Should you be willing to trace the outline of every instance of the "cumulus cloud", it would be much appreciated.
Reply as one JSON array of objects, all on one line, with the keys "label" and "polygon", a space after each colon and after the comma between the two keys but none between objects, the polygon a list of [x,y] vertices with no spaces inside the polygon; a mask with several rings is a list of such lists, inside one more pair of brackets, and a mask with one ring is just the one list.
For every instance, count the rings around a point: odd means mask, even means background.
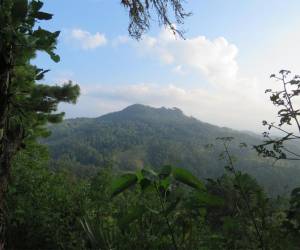
[{"label": "cumulus cloud", "polygon": [[183,66],[195,70],[207,77],[210,81],[215,82],[220,80],[225,81],[231,80],[236,78],[238,71],[238,65],[236,59],[238,53],[238,49],[235,45],[228,42],[224,37],[220,37],[210,40],[204,36],[198,36],[193,38],[189,38],[185,40],[177,38],[169,29],[163,29],[157,37],[145,36],[141,42],[137,44],[138,49],[143,55],[158,58],[162,63],[167,64],[174,65],[174,69],[178,72]]},{"label": "cumulus cloud", "polygon": [[79,45],[82,49],[87,50],[95,49],[101,46],[103,46],[107,44],[107,40],[105,35],[98,32],[94,33],[96,34],[91,34],[90,32],[80,29],[72,29],[70,35],[70,39],[71,39]]}]

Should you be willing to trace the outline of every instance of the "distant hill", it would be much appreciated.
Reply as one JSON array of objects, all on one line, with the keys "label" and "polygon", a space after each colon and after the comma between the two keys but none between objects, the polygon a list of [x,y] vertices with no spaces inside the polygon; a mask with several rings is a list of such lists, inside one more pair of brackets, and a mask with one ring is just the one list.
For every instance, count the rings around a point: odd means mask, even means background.
[{"label": "distant hill", "polygon": [[[223,174],[225,163],[218,157],[223,150],[220,142],[216,141],[216,137],[235,137],[231,144],[230,150],[237,160],[236,167],[251,174],[270,191],[277,192],[282,192],[300,184],[300,169],[290,163],[282,162],[272,168],[270,160],[259,158],[256,153],[251,149],[251,145],[256,145],[260,143],[259,136],[248,132],[241,132],[212,125],[184,115],[182,111],[176,108],[169,109],[165,108],[154,108],[147,106],[136,104],[126,108],[121,111],[107,114],[97,118],[86,118],[68,119],[61,124],[49,126],[53,134],[44,141],[49,147],[54,166],[58,162],[73,166],[81,173],[109,165],[117,169],[127,170],[149,166],[157,168],[165,164],[171,164],[189,169],[195,174],[203,178],[217,177]],[[242,142],[248,143],[248,148],[239,148]],[[208,148],[207,144],[214,144],[214,148]]]}]

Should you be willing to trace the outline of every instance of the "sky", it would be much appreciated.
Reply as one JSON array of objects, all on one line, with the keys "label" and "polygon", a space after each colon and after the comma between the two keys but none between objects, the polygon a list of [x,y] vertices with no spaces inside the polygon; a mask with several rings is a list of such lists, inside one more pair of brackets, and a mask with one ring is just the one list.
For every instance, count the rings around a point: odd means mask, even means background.
[{"label": "sky", "polygon": [[151,29],[140,41],[136,41],[128,36],[128,13],[120,4],[120,0],[45,0],[43,10],[54,14],[52,21],[43,21],[39,25],[54,31],[61,30],[56,52],[62,57],[59,63],[52,62],[47,55],[39,53],[34,61],[37,66],[52,70],[43,81],[49,84],[62,84],[70,80],[80,85],[81,95],[76,105],[60,104],[60,111],[66,111],[66,118],[83,117],[97,117],[106,113],[120,110],[131,104],[139,103],[156,107],[179,107],[185,114],[216,125],[257,132],[263,131],[261,120],[276,121],[276,111],[263,91],[268,88],[276,89],[280,87],[279,83],[269,78],[270,74],[275,73],[282,69],[289,69],[295,74],[300,74],[300,27],[300,0],[250,0],[246,1],[236,0],[187,0],[184,7],[193,13],[180,28],[185,30],[185,40],[173,35],[167,28],[158,26],[154,18]]}]

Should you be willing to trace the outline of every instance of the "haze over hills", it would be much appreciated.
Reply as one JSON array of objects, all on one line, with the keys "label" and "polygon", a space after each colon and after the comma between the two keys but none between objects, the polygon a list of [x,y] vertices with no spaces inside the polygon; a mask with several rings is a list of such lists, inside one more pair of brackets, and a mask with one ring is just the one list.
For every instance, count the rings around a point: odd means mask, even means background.
[{"label": "haze over hills", "polygon": [[[72,168],[81,175],[87,175],[100,167],[111,166],[116,169],[127,170],[144,167],[158,168],[163,165],[170,164],[186,168],[202,178],[213,178],[223,174],[226,163],[219,159],[219,155],[224,150],[222,144],[215,138],[222,137],[235,137],[231,143],[229,152],[237,158],[236,167],[252,175],[271,192],[276,193],[281,193],[300,184],[300,170],[293,163],[281,162],[272,167],[272,161],[258,157],[250,146],[260,144],[260,139],[258,135],[215,126],[184,115],[182,111],[176,108],[169,109],[165,108],[154,108],[147,106],[136,104],[126,108],[121,111],[107,114],[96,118],[79,118],[66,120],[61,124],[49,126],[53,134],[44,141],[49,147],[54,166],[56,161],[65,162],[66,166]],[[239,147],[242,142],[248,143],[248,147]],[[214,143],[213,147],[206,146]]]}]

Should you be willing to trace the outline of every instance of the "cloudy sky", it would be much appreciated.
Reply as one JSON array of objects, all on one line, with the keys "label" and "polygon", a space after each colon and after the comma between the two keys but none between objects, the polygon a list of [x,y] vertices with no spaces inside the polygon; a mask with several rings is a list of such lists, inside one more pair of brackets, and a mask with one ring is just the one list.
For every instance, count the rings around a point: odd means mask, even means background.
[{"label": "cloudy sky", "polygon": [[269,75],[283,69],[289,69],[296,74],[300,74],[300,62],[298,58],[300,54],[300,0],[251,0],[247,1],[235,0],[187,0],[186,9],[193,12],[183,27],[186,31],[185,40],[173,36],[169,30],[153,24],[152,29],[138,43],[127,36],[128,14],[120,4],[120,0],[45,0],[44,10],[55,14],[51,22],[41,23],[41,26],[62,31],[58,46],[61,62],[57,64],[51,62],[46,55],[40,53],[34,63],[52,70],[45,79],[48,84],[60,84],[71,79],[80,85],[82,94],[77,105],[63,105],[59,108],[67,112],[67,117],[95,117],[110,112],[119,110],[131,104],[138,103],[159,107],[178,107],[185,113],[206,122],[242,130],[250,130],[258,132],[262,130],[261,122],[263,119],[274,120],[275,112],[263,90],[267,88],[276,88],[279,84],[269,79]]}]

